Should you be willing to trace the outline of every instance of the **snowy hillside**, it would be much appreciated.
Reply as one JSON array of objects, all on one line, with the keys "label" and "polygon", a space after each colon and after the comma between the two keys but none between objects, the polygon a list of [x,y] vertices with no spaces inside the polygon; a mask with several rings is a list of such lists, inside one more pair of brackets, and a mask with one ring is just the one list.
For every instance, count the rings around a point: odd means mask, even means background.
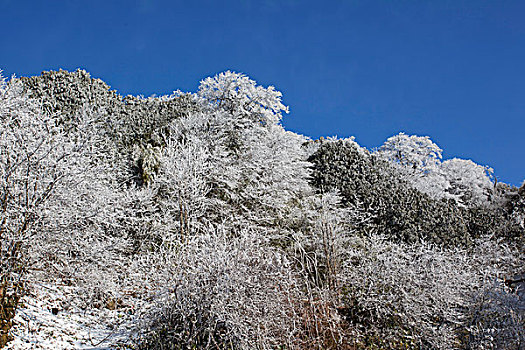
[{"label": "snowy hillside", "polygon": [[525,345],[525,185],[519,189],[496,181],[492,169],[465,159],[442,159],[442,149],[428,137],[398,133],[373,152],[362,147],[352,139],[322,138],[316,141],[283,129],[281,121],[288,111],[275,87],[263,87],[241,73],[225,72],[203,80],[195,93],[176,92],[169,96],[153,97],[121,96],[102,81],[81,70],[74,72],[45,72],[37,77],[1,79],[0,97],[0,349],[470,349],[523,349]]}]

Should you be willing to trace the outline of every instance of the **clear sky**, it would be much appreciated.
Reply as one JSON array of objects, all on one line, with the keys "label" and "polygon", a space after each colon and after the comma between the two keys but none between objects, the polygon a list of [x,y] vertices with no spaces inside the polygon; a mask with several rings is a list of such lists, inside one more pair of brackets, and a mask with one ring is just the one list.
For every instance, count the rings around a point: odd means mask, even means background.
[{"label": "clear sky", "polygon": [[245,73],[263,85],[273,85],[283,93],[285,102],[291,110],[282,123],[289,129],[312,137],[335,135],[342,137],[354,135],[360,144],[370,149],[380,146],[387,137],[402,131],[409,134],[428,135],[445,151],[443,156],[467,158],[492,167],[500,181],[519,185],[525,178],[525,1],[442,0],[386,1],[319,1],[297,0],[240,1],[68,0],[0,0],[0,67],[6,75],[30,76],[45,70],[85,68],[95,77],[103,79],[121,94],[166,94],[174,90],[195,91],[201,79],[228,69]]}]

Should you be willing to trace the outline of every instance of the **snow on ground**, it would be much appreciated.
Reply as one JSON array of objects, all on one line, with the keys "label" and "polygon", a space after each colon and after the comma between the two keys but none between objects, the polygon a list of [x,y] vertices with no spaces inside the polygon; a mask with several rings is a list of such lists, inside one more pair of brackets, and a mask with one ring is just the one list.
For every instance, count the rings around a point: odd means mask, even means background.
[{"label": "snow on ground", "polygon": [[47,349],[51,350],[82,349],[100,350],[117,348],[117,344],[125,342],[131,334],[136,300],[130,297],[117,308],[112,307],[108,308],[83,309],[77,306],[79,289],[59,283],[42,283],[33,285],[27,296],[22,299],[22,305],[18,310],[14,320],[15,324],[10,332],[15,339],[7,344],[6,349]]}]

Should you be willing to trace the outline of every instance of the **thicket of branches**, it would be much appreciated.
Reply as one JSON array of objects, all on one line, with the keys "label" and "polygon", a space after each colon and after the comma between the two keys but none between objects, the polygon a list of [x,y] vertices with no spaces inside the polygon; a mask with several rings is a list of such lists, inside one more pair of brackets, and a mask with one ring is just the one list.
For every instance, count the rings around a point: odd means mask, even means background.
[{"label": "thicket of branches", "polygon": [[[0,91],[1,260],[0,309],[0,347],[7,342],[12,319],[26,288],[41,281],[66,283],[76,289],[71,303],[83,309],[129,308],[133,323],[118,345],[142,349],[455,349],[522,348],[525,343],[525,301],[516,289],[521,285],[505,282],[505,278],[522,272],[525,206],[525,190],[491,182],[491,170],[466,160],[441,160],[441,150],[428,138],[400,134],[388,140],[377,152],[369,152],[351,139],[312,140],[285,130],[279,123],[288,109],[282,102],[282,94],[272,87],[263,87],[242,74],[227,72],[202,80],[198,93],[146,98],[129,96],[124,98],[84,71],[60,71],[29,78],[2,80]],[[136,308],[125,304],[132,295]]]}]

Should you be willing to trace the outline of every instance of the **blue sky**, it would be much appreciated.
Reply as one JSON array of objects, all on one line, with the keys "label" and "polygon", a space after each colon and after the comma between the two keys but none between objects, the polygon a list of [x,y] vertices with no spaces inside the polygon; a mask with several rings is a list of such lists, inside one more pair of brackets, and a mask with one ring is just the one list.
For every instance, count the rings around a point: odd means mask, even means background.
[{"label": "blue sky", "polygon": [[493,167],[499,180],[519,186],[525,178],[525,13],[525,1],[447,1],[309,1],[305,0],[233,1],[217,1],[89,0],[48,1],[0,0],[0,16],[3,30],[0,36],[0,67],[6,75],[29,76],[47,70],[84,68],[123,94],[166,94],[174,90],[195,91],[201,79],[228,69],[242,72],[264,85],[273,85],[282,92],[291,112],[282,122],[288,129],[313,137],[332,135],[343,137],[354,135],[359,143],[369,148],[379,147],[387,137],[402,131],[409,134],[428,135],[444,150],[445,157],[462,157]]}]

